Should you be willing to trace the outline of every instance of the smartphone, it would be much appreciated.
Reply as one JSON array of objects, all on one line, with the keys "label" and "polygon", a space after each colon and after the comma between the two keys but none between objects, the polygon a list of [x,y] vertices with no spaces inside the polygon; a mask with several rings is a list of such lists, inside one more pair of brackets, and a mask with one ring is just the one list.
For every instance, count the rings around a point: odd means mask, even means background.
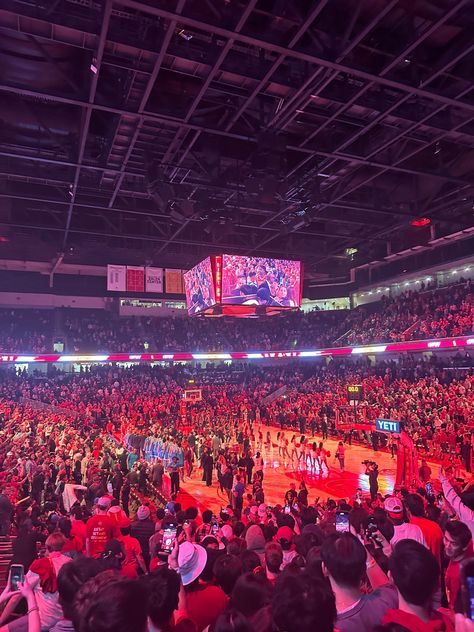
[{"label": "smartphone", "polygon": [[171,553],[174,547],[175,542],[177,534],[177,525],[173,524],[168,524],[165,528],[163,532],[163,537],[161,549],[162,551],[167,553]]},{"label": "smartphone", "polygon": [[219,529],[219,524],[216,522],[215,521],[212,525],[211,530],[212,534],[215,535],[218,533]]},{"label": "smartphone", "polygon": [[24,566],[21,564],[12,564],[10,571],[10,591],[18,591],[18,584],[24,582]]},{"label": "smartphone", "polygon": [[350,532],[349,512],[339,511],[335,513],[336,515],[335,523],[337,532]]},{"label": "smartphone", "polygon": [[425,488],[426,492],[428,495],[432,495],[433,493],[433,488],[431,483],[429,481],[427,484],[426,482]]},{"label": "smartphone", "polygon": [[369,536],[373,534],[374,532],[378,531],[378,526],[374,519],[372,518],[370,518],[367,524],[366,532]]},{"label": "smartphone", "polygon": [[468,558],[461,563],[460,573],[461,583],[461,590],[464,615],[474,622],[474,558]]},{"label": "smartphone", "polygon": [[284,513],[286,514],[290,514],[291,512],[291,507],[289,505],[285,505],[284,509]]},{"label": "smartphone", "polygon": [[294,502],[293,505],[293,509],[297,511],[298,511],[299,507],[297,502]]}]

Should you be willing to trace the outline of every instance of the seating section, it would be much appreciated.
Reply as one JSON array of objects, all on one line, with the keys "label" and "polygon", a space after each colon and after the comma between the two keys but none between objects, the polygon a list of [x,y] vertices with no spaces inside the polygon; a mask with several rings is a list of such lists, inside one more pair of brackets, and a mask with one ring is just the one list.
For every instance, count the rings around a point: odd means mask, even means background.
[{"label": "seating section", "polygon": [[458,336],[474,333],[474,295],[471,283],[466,282],[436,290],[432,289],[419,292],[406,292],[394,298],[383,297],[380,301],[350,310],[291,312],[272,317],[255,319],[164,317],[122,317],[103,310],[27,310],[0,310],[0,352],[51,352],[53,341],[57,338],[64,339],[67,352],[90,352],[109,353],[155,351],[219,351],[286,350],[390,342],[399,340]]}]

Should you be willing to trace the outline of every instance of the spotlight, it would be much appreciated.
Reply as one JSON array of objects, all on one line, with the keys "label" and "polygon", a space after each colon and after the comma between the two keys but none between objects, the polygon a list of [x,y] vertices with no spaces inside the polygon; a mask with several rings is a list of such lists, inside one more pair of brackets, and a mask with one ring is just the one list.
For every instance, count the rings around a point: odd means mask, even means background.
[{"label": "spotlight", "polygon": [[432,222],[429,218],[425,217],[418,217],[411,220],[410,224],[414,227],[423,227],[428,225]]}]

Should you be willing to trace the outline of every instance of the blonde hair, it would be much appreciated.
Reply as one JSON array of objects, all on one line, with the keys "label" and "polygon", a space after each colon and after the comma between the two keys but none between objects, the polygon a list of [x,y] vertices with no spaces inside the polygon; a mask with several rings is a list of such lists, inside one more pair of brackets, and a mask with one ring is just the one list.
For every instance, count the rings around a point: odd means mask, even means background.
[{"label": "blonde hair", "polygon": [[64,546],[66,543],[66,539],[63,534],[59,532],[56,532],[48,536],[46,540],[46,547],[49,552],[58,552],[62,551]]}]

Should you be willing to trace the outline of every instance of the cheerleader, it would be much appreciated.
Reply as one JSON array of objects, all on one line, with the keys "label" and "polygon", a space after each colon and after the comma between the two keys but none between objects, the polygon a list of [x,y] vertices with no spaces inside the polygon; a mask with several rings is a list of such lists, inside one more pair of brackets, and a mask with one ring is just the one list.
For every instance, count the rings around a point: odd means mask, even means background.
[{"label": "cheerleader", "polygon": [[325,467],[329,473],[329,469],[327,461],[327,452],[324,448],[323,446],[323,442],[320,442],[319,447],[319,451],[320,467],[322,472],[322,467],[323,463]]},{"label": "cheerleader", "polygon": [[316,442],[313,442],[311,447],[310,458],[311,467],[316,470],[316,466],[320,469],[319,453]]},{"label": "cheerleader", "polygon": [[290,451],[291,449],[290,456],[290,460],[293,461],[294,459],[298,460],[298,453],[296,445],[296,435],[293,435],[290,441]]},{"label": "cheerleader", "polygon": [[300,445],[298,459],[298,464],[302,463],[302,465],[306,466],[306,439],[303,435],[300,440]]},{"label": "cheerleader", "polygon": [[266,454],[270,454],[272,446],[271,440],[271,436],[269,431],[267,431],[264,445]]},{"label": "cheerleader", "polygon": [[288,443],[289,443],[284,434],[284,432],[282,432],[280,437],[280,441],[282,445],[282,457],[290,459],[290,457],[288,449]]}]

